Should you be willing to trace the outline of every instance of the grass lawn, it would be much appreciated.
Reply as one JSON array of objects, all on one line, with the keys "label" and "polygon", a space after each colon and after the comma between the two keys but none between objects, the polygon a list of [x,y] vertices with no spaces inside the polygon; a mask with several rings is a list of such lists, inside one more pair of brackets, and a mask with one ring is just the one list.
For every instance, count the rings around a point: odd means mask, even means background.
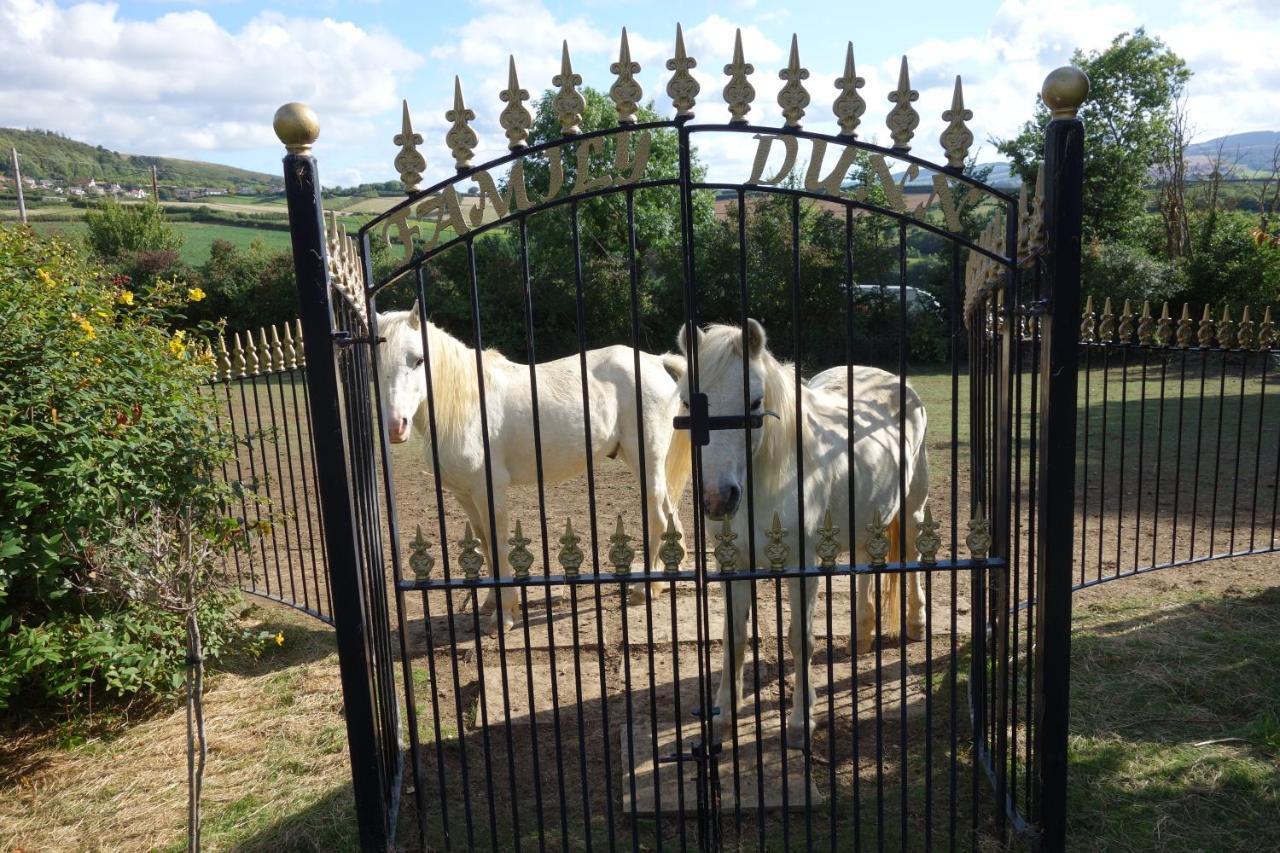
[{"label": "grass lawn", "polygon": [[[171,224],[184,235],[184,242],[180,250],[180,256],[185,263],[196,266],[208,260],[210,249],[216,239],[226,240],[242,247],[246,247],[255,240],[262,240],[270,249],[286,251],[291,248],[290,233],[283,231],[209,223],[191,222],[177,222]],[[58,233],[72,239],[81,237],[87,233],[87,226],[83,221],[69,222],[37,222],[32,224],[36,231],[43,234]]]}]

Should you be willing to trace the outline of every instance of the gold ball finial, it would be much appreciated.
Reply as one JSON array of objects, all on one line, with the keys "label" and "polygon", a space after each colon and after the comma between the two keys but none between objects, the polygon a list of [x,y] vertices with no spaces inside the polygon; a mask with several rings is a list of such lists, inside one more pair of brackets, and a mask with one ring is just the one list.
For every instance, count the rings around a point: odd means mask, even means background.
[{"label": "gold ball finial", "polygon": [[1047,76],[1042,87],[1042,99],[1051,112],[1052,118],[1074,118],[1080,106],[1088,95],[1089,89],[1089,81],[1087,75],[1077,67],[1065,66],[1056,69]]},{"label": "gold ball finial", "polygon": [[317,114],[304,103],[292,102],[284,105],[277,110],[274,117],[273,124],[276,135],[285,145],[288,152],[294,154],[308,154],[312,145],[318,137],[320,128]]}]

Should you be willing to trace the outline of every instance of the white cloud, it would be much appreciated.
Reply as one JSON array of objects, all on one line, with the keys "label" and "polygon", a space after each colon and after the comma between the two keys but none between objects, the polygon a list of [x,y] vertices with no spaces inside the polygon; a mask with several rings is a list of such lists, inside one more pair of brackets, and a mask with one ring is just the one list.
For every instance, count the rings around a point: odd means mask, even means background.
[{"label": "white cloud", "polygon": [[0,58],[0,125],[50,128],[122,151],[151,154],[233,150],[277,146],[269,124],[275,109],[284,102],[301,99],[315,108],[322,122],[322,146],[367,143],[369,134],[367,118],[393,108],[410,72],[421,59],[393,36],[332,19],[295,18],[264,11],[235,32],[224,29],[205,11],[170,12],[150,21],[126,20],[115,4],[83,3],[63,8],[51,0],[0,0],[0,31],[12,33]]}]

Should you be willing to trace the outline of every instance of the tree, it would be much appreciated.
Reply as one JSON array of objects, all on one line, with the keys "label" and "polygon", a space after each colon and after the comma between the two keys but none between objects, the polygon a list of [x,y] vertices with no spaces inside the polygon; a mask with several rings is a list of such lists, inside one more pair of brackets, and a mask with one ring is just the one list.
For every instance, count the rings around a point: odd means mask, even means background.
[{"label": "tree", "polygon": [[[1144,190],[1152,169],[1170,147],[1176,104],[1191,73],[1183,61],[1159,39],[1140,29],[1118,35],[1105,51],[1075,52],[1071,58],[1090,78],[1090,93],[1079,111],[1085,126],[1084,185],[1084,227],[1086,238],[1133,239],[1147,202]],[[997,149],[1009,159],[1024,181],[1033,181],[1043,154],[1044,132],[1051,116],[1042,102],[1037,104],[1034,116],[1014,138],[997,141]]]},{"label": "tree", "polygon": [[89,245],[98,256],[105,260],[122,260],[139,253],[176,252],[183,244],[183,235],[167,221],[161,208],[154,202],[124,205],[111,197],[107,197],[94,208],[86,211]]}]

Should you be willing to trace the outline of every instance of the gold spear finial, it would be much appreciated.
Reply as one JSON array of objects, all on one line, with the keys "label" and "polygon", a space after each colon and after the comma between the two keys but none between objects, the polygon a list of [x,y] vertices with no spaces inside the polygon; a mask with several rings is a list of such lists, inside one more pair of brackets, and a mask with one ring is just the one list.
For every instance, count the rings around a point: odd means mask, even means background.
[{"label": "gold spear finial", "polygon": [[534,561],[534,556],[527,547],[532,541],[522,534],[521,521],[517,519],[515,525],[514,534],[508,539],[508,543],[511,547],[508,557],[508,561],[512,569],[513,576],[517,578],[529,578],[529,570]]},{"label": "gold spear finial", "polygon": [[553,99],[552,106],[561,126],[561,132],[565,135],[575,135],[581,132],[580,126],[585,105],[585,99],[576,87],[582,83],[582,77],[574,72],[571,63],[567,41],[562,41],[562,57],[560,73],[553,77],[552,82],[559,90]]},{"label": "gold spear finial", "polygon": [[636,550],[629,544],[633,537],[625,533],[623,515],[618,513],[615,531],[609,540],[611,546],[608,554],[610,562],[613,566],[615,574],[629,574],[631,570],[631,564],[635,556]]},{"label": "gold spear finial", "polygon": [[940,136],[940,142],[944,150],[949,166],[954,169],[962,169],[975,137],[964,122],[973,118],[973,112],[964,106],[961,76],[957,75],[950,109],[943,112],[942,119],[950,123]]},{"label": "gold spear finial", "polygon": [[578,577],[585,555],[579,545],[580,537],[576,535],[571,526],[571,520],[566,519],[565,533],[559,538],[561,548],[557,556],[565,577]]},{"label": "gold spear finial", "polygon": [[685,555],[685,550],[681,544],[682,534],[675,528],[674,515],[669,515],[665,532],[661,536],[662,545],[659,550],[659,557],[663,563],[665,573],[679,573],[680,565]]},{"label": "gold spear finial", "polygon": [[505,133],[509,149],[515,151],[526,146],[529,132],[533,122],[533,117],[523,103],[531,98],[528,90],[521,88],[518,80],[514,56],[510,54],[509,63],[508,86],[499,95],[500,100],[507,105],[500,113],[499,122]]},{"label": "gold spear finial", "polygon": [[416,528],[416,534],[410,544],[410,556],[408,561],[410,569],[417,580],[428,580],[434,565],[434,559],[429,552],[430,544],[424,536],[420,523]]},{"label": "gold spear finial", "polygon": [[478,551],[479,541],[474,535],[470,522],[467,521],[464,528],[464,537],[459,541],[459,545],[463,550],[457,559],[463,570],[465,579],[471,581],[479,580],[480,570],[484,563],[484,556]]},{"label": "gold spear finial", "polygon": [[419,189],[422,178],[427,166],[425,158],[418,150],[417,146],[423,143],[423,136],[413,130],[407,100],[402,102],[402,131],[393,137],[392,143],[401,147],[395,158],[393,164],[399,174],[407,194],[411,194]]},{"label": "gold spear finial", "polygon": [[868,555],[869,565],[873,567],[881,568],[887,565],[887,557],[891,546],[887,534],[888,527],[879,508],[875,508],[872,520],[867,526],[868,539],[865,547]]},{"label": "gold spear finial", "polygon": [[787,66],[778,72],[779,79],[786,82],[776,98],[787,127],[800,127],[806,108],[810,102],[810,96],[803,85],[803,81],[809,78],[810,72],[801,66],[798,51],[798,37],[793,33]]},{"label": "gold spear finial", "polygon": [[627,30],[623,26],[618,61],[610,65],[610,72],[618,77],[609,90],[617,112],[619,124],[635,124],[637,110],[643,95],[643,89],[633,76],[641,71],[641,66],[632,60],[628,43]]},{"label": "gold spear finial", "polygon": [[840,128],[840,135],[852,138],[856,136],[856,130],[867,107],[866,102],[857,90],[865,86],[865,79],[856,74],[853,46],[851,40],[847,45],[843,75],[835,80],[834,86],[842,93],[833,101],[833,110]]},{"label": "gold spear finial", "polygon": [[886,121],[893,140],[893,149],[908,151],[914,132],[920,121],[917,111],[910,105],[919,99],[919,92],[911,88],[907,58],[904,54],[901,63],[897,89],[889,94],[888,100],[895,105],[888,115]]},{"label": "gold spear finial", "polygon": [[785,570],[789,555],[789,546],[786,540],[787,531],[781,527],[779,513],[775,511],[771,525],[766,534],[768,543],[765,547],[765,555],[768,561],[770,570],[780,571]]},{"label": "gold spear finial", "polygon": [[446,144],[455,160],[456,169],[460,172],[465,171],[471,167],[475,147],[478,143],[477,136],[468,123],[476,118],[475,112],[465,106],[459,77],[455,76],[453,108],[445,113],[445,119],[453,123],[445,137]]},{"label": "gold spear finial", "polygon": [[733,543],[739,536],[733,531],[731,517],[727,515],[722,520],[721,529],[716,535],[717,544],[714,550],[714,554],[720,571],[724,573],[734,573],[737,569],[737,562],[739,554],[739,548]]},{"label": "gold spear finial", "polygon": [[831,513],[829,509],[824,514],[822,525],[818,529],[819,538],[815,548],[815,553],[818,558],[820,567],[827,568],[834,568],[839,551],[838,533],[840,529],[833,524]]},{"label": "gold spear finial", "polygon": [[930,509],[926,504],[923,520],[919,523],[916,541],[916,546],[920,554],[920,563],[927,565],[935,565],[937,561],[937,552],[941,545],[941,538],[939,534],[940,523],[934,520]]},{"label": "gold spear finial", "polygon": [[734,50],[732,62],[724,66],[724,72],[730,78],[723,90],[723,96],[731,115],[730,124],[747,124],[746,114],[751,110],[751,103],[756,94],[753,86],[748,82],[747,77],[755,72],[754,66],[745,61],[742,44],[741,29],[736,30]]},{"label": "gold spear finial", "polygon": [[666,90],[677,112],[676,118],[692,118],[697,95],[700,91],[700,86],[690,72],[698,65],[696,59],[687,55],[681,26],[678,22],[676,38],[675,56],[666,62],[666,68],[674,73],[667,85]]}]

